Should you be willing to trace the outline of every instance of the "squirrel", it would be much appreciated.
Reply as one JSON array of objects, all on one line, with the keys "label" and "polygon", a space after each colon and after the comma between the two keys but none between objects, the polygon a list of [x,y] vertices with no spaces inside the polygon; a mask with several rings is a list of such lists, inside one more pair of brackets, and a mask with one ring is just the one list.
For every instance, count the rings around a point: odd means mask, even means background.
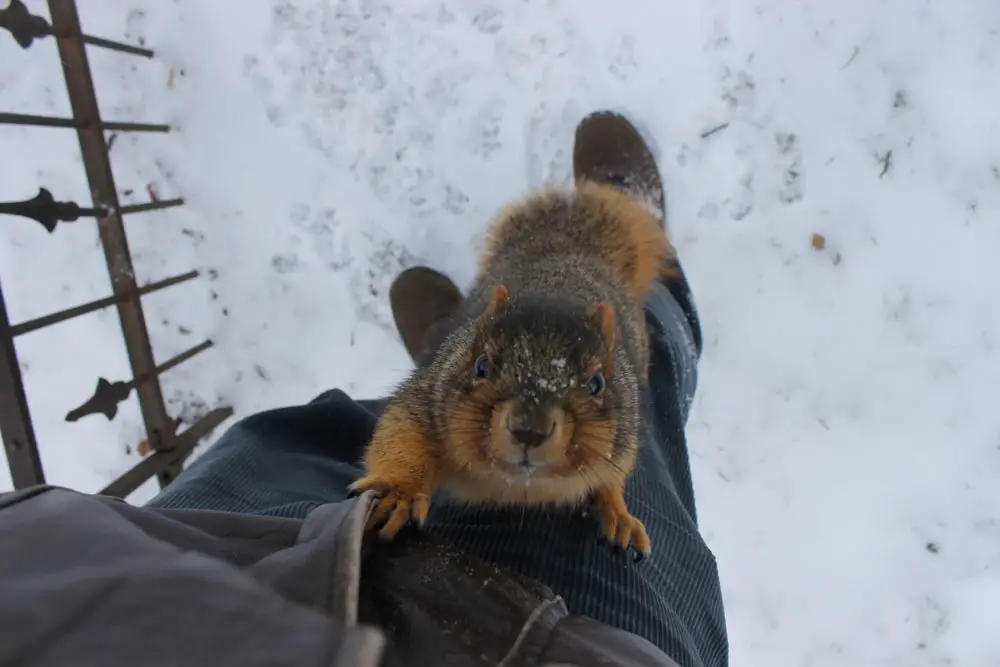
[{"label": "squirrel", "polygon": [[623,493],[625,480],[634,467],[638,448],[640,392],[647,378],[648,348],[643,299],[654,280],[674,274],[676,262],[662,224],[638,201],[611,185],[584,182],[569,190],[543,190],[505,208],[491,224],[475,280],[456,318],[457,324],[426,365],[414,371],[391,396],[375,428],[363,461],[365,475],[350,487],[351,495],[374,489],[379,498],[368,525],[389,541],[411,520],[422,525],[429,512],[431,497],[440,489],[459,501],[512,505],[553,504],[578,505],[592,498],[604,536],[615,547],[635,550],[637,561],[650,554],[651,544],[644,525],[628,512]]}]

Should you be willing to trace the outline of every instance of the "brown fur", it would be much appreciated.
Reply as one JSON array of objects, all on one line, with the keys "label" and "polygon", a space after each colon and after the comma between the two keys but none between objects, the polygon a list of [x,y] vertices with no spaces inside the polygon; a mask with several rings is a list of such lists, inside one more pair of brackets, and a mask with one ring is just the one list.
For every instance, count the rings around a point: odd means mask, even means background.
[{"label": "brown fur", "polygon": [[357,491],[375,488],[382,496],[371,523],[384,524],[379,535],[389,540],[409,520],[424,521],[431,496],[438,488],[461,500],[499,504],[580,503],[593,496],[605,536],[617,544],[648,554],[650,541],[641,523],[629,514],[623,496],[624,483],[635,464],[638,442],[640,385],[644,382],[648,360],[643,301],[654,279],[671,273],[673,252],[658,221],[641,205],[611,186],[584,184],[575,192],[545,191],[506,208],[492,224],[479,270],[454,330],[435,353],[431,364],[414,372],[395,393],[378,424],[364,461],[366,476],[352,486]]},{"label": "brown fur", "polygon": [[[628,288],[632,296],[641,302],[655,278],[676,277],[676,268],[672,248],[667,241],[661,223],[623,191],[608,185],[581,182],[578,186],[579,198],[587,203],[574,221],[581,235],[593,235],[598,256]],[[559,191],[552,190],[538,194],[527,202],[517,202],[507,207],[490,228],[481,265],[488,266],[493,257],[503,253],[509,238],[526,234],[534,236],[524,227],[534,225],[544,211],[548,197],[559,196]]]}]

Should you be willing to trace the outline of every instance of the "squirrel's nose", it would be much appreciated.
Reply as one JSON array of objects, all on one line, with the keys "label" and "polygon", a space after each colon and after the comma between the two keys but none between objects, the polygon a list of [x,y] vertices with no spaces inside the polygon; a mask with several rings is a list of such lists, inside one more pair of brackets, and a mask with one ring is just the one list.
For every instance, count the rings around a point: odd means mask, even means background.
[{"label": "squirrel's nose", "polygon": [[558,419],[556,412],[550,405],[526,405],[522,404],[513,406],[506,416],[506,426],[511,440],[526,449],[537,448],[544,444],[555,432]]},{"label": "squirrel's nose", "polygon": [[508,419],[507,427],[512,439],[526,448],[536,448],[543,444],[554,432],[556,425],[554,421],[550,421],[539,423],[540,420],[522,419]]},{"label": "squirrel's nose", "polygon": [[510,432],[513,439],[520,444],[528,448],[534,448],[540,446],[547,438],[549,434],[539,432],[534,430],[512,429]]}]

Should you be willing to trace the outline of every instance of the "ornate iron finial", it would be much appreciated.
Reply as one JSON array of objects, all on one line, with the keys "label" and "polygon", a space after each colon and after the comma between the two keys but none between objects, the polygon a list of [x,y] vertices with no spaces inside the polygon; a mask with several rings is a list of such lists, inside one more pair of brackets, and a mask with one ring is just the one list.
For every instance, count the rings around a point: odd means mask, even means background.
[{"label": "ornate iron finial", "polygon": [[144,382],[162,374],[214,345],[210,339],[179,354],[156,367],[151,375],[134,378],[126,382],[110,382],[102,377],[98,379],[97,386],[92,397],[66,415],[66,421],[74,422],[86,416],[96,414],[104,414],[110,422],[117,413],[118,405],[128,398],[132,390]]},{"label": "ornate iron finial", "polygon": [[85,416],[93,414],[104,414],[110,422],[117,413],[118,405],[128,397],[134,386],[135,382],[116,382],[112,383],[103,378],[99,378],[95,391],[92,397],[76,409],[70,411],[66,416],[66,421],[75,422]]},{"label": "ornate iron finial", "polygon": [[[25,49],[29,48],[35,39],[40,39],[54,34],[54,30],[45,18],[31,15],[25,5],[19,0],[10,0],[8,8],[0,10],[0,27],[9,31],[21,47]],[[85,34],[80,36],[85,43],[90,45],[143,57],[151,58],[155,55],[152,50]]]},{"label": "ornate iron finial", "polygon": [[19,0],[11,0],[6,9],[0,10],[0,27],[9,31],[14,38],[23,49],[29,48],[35,39],[43,38],[52,34],[52,27],[44,18],[32,15],[24,4]]},{"label": "ornate iron finial", "polygon": [[16,215],[30,218],[38,222],[50,233],[54,232],[59,221],[72,222],[81,217],[99,217],[107,214],[104,209],[96,208],[83,208],[72,202],[56,202],[52,194],[46,188],[40,188],[38,195],[31,199],[19,202],[0,203],[0,214]]}]

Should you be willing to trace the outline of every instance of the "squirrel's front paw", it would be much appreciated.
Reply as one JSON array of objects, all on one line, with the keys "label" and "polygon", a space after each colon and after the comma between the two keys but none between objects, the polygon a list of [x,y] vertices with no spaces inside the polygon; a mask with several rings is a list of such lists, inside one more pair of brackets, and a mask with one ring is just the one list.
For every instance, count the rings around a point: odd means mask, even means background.
[{"label": "squirrel's front paw", "polygon": [[597,493],[596,499],[600,523],[606,539],[618,548],[626,550],[631,546],[635,551],[635,561],[639,562],[651,554],[651,542],[643,523],[629,513],[620,490],[602,490]]},{"label": "squirrel's front paw", "polygon": [[370,490],[375,491],[380,497],[368,521],[367,530],[384,523],[378,535],[381,539],[387,541],[392,540],[402,527],[411,519],[419,525],[423,524],[429,514],[430,500],[427,491],[409,485],[394,483],[376,476],[367,476],[358,480],[349,487],[351,495]]}]

